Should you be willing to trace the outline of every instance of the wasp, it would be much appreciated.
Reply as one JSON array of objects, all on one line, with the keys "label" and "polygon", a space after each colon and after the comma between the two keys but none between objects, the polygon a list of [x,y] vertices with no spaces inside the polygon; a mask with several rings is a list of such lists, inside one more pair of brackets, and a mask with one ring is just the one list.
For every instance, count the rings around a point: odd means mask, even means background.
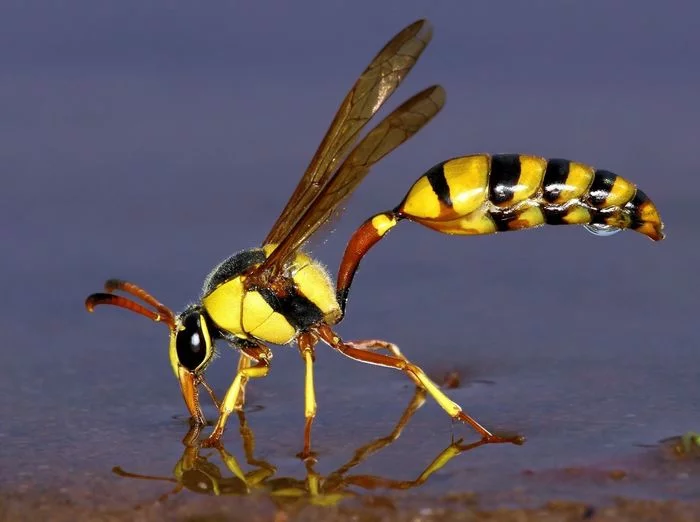
[{"label": "wasp", "polygon": [[[107,280],[106,292],[93,294],[86,299],[87,310],[105,304],[121,307],[167,325],[170,331],[169,358],[193,424],[205,424],[198,393],[200,384],[209,392],[218,408],[218,420],[204,445],[218,445],[230,414],[243,408],[247,381],[267,376],[273,354],[268,345],[296,345],[305,364],[305,401],[304,456],[311,456],[311,429],[317,410],[314,388],[314,355],[319,340],[353,360],[401,371],[426,392],[454,419],[469,424],[486,443],[523,443],[523,437],[493,434],[454,402],[418,366],[407,359],[395,344],[377,340],[347,342],[333,329],[344,317],[349,291],[358,266],[369,250],[402,220],[412,221],[446,234],[475,235],[526,229],[546,224],[582,224],[599,235],[630,228],[656,241],[663,238],[663,225],[654,203],[631,182],[613,173],[573,161],[520,154],[474,154],[440,162],[419,177],[398,206],[367,219],[350,238],[340,265],[335,287],[325,267],[301,250],[305,242],[326,222],[366,176],[373,165],[417,133],[437,115],[445,103],[445,92],[439,84],[426,88],[404,102],[361,138],[360,132],[411,71],[431,39],[432,31],[428,21],[419,20],[400,31],[381,49],[348,92],[303,177],[260,247],[238,252],[216,266],[205,280],[199,300],[177,315],[136,284],[118,280]],[[240,353],[237,373],[220,403],[203,377],[218,341],[226,342]]]}]

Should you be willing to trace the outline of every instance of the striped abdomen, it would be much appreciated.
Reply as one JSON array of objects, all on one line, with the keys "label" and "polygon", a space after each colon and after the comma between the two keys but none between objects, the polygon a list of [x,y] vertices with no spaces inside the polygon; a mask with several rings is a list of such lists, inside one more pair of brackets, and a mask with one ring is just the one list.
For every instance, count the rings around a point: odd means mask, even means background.
[{"label": "striped abdomen", "polygon": [[535,156],[511,154],[497,155],[478,154],[456,158],[437,164],[416,181],[400,205],[391,211],[380,213],[368,219],[354,234],[348,244],[338,273],[337,296],[343,310],[355,271],[366,252],[402,219],[409,219],[446,234],[477,235],[531,228],[543,225],[577,224],[588,225],[594,232],[632,229],[657,241],[663,239],[663,224],[654,203],[631,182],[611,172],[564,159],[547,159]]},{"label": "striped abdomen", "polygon": [[525,155],[485,155],[481,154],[452,159],[434,166],[415,183],[403,201],[395,211],[397,217],[410,219],[442,232],[452,234],[489,234],[501,231],[526,229],[545,224],[599,224],[621,229],[633,229],[655,240],[663,239],[663,226],[656,208],[646,195],[632,183],[614,173],[563,159],[550,159]]}]

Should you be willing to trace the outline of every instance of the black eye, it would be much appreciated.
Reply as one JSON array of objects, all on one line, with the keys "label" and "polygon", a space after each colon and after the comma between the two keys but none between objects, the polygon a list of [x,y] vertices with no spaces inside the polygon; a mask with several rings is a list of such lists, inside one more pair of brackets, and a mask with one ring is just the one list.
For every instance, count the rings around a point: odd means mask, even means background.
[{"label": "black eye", "polygon": [[176,342],[176,347],[178,359],[181,365],[187,369],[193,371],[200,366],[207,356],[207,339],[205,339],[200,322],[202,317],[198,314],[194,313],[184,318],[182,322],[184,329],[178,332]]}]

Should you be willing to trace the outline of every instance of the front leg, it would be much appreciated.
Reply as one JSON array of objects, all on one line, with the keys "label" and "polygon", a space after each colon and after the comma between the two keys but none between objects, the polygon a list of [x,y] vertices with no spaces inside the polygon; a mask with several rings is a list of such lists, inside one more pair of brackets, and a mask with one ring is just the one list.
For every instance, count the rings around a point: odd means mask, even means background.
[{"label": "front leg", "polygon": [[426,398],[426,391],[421,387],[417,387],[411,400],[390,434],[372,441],[357,449],[351,459],[327,477],[325,482],[331,482],[331,477],[343,480],[343,478],[348,471],[355,467],[371,455],[391,444],[399,438],[405,427],[418,409],[422,407]]},{"label": "front leg", "polygon": [[228,419],[231,413],[236,410],[237,405],[242,404],[240,396],[244,389],[247,382],[250,378],[261,378],[266,376],[269,371],[269,361],[271,357],[271,353],[267,347],[263,345],[251,345],[243,347],[239,347],[247,357],[255,362],[253,366],[239,364],[239,369],[222,402],[219,411],[219,417],[215,426],[210,436],[202,442],[202,447],[218,446],[220,440],[222,436]]},{"label": "front leg", "polygon": [[[242,350],[239,356],[239,360],[237,370],[237,374],[246,369],[251,367],[253,362]],[[242,411],[244,407],[245,401],[246,383],[242,383],[234,408],[237,411]]]}]

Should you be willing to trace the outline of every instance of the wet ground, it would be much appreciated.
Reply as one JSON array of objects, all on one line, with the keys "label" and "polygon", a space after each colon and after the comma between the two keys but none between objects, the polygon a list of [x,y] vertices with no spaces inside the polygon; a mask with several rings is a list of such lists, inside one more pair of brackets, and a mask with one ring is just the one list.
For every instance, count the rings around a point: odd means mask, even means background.
[{"label": "wet ground", "polygon": [[[0,403],[0,519],[72,518],[118,519],[178,517],[187,520],[257,519],[286,518],[386,520],[693,520],[697,515],[699,461],[694,439],[659,442],[700,428],[696,311],[700,309],[696,217],[699,73],[691,57],[700,42],[691,22],[695,6],[678,1],[663,9],[642,1],[526,10],[514,1],[495,7],[382,8],[369,17],[358,2],[340,9],[290,10],[272,18],[262,7],[223,11],[161,11],[120,7],[35,12],[22,3],[8,8],[0,23],[6,68],[0,73],[2,190],[0,216],[3,228]],[[452,238],[407,223],[399,228],[364,261],[351,296],[348,319],[338,329],[346,339],[380,337],[394,341],[436,380],[457,371],[461,385],[448,393],[486,426],[525,434],[525,446],[487,446],[456,454],[454,439],[476,440],[467,426],[454,425],[431,400],[417,411],[394,444],[366,446],[390,434],[414,393],[402,374],[359,364],[319,348],[317,370],[318,417],[313,432],[318,461],[310,470],[294,456],[301,449],[303,425],[303,364],[293,349],[277,348],[269,378],[251,383],[246,421],[256,447],[247,457],[234,419],[224,439],[226,457],[213,450],[187,454],[199,473],[186,489],[158,502],[159,497],[174,488],[187,427],[184,407],[168,364],[166,329],[123,311],[108,308],[87,315],[82,300],[111,276],[135,281],[177,310],[194,299],[209,268],[234,251],[258,245],[287,199],[346,89],[379,46],[406,22],[425,15],[435,24],[436,38],[396,98],[403,98],[431,82],[441,82],[449,94],[445,110],[424,132],[377,167],[351,200],[343,219],[310,248],[334,272],[349,233],[368,215],[396,205],[415,178],[439,160],[472,152],[527,152],[586,161],[629,177],[654,199],[666,223],[667,239],[657,245],[632,232],[599,239],[578,228],[559,227],[490,237]],[[220,394],[233,377],[235,358],[224,345],[208,377]],[[332,510],[309,506],[304,482],[310,475]],[[114,469],[171,479],[154,481],[118,476]],[[252,492],[242,488],[231,456],[247,476]],[[231,492],[225,499],[198,493]]]}]

